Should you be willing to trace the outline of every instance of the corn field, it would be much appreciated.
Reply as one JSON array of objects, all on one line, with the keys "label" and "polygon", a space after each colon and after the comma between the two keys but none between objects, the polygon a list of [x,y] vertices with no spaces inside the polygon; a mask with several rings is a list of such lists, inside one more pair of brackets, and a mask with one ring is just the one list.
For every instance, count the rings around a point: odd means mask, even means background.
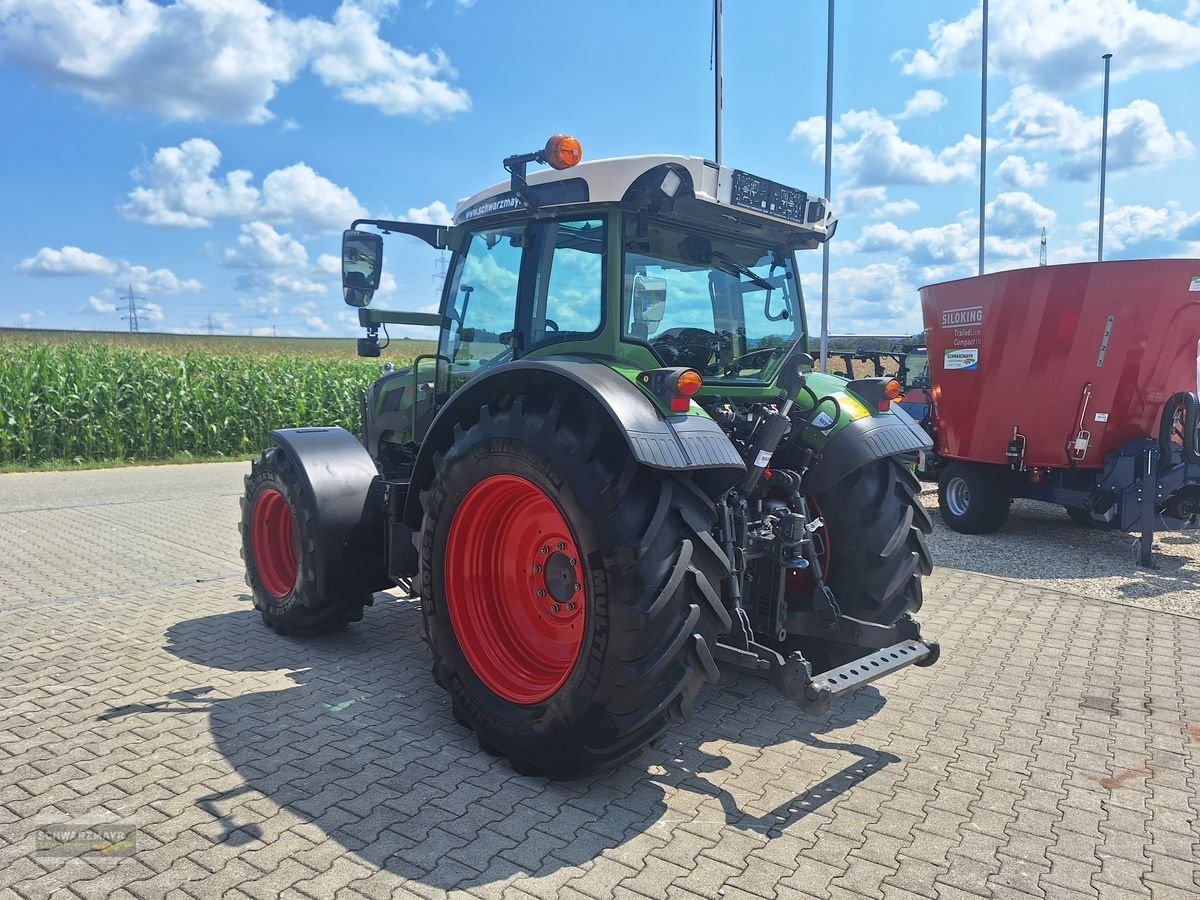
[{"label": "corn field", "polygon": [[148,461],[186,455],[200,457],[247,455],[268,444],[271,429],[309,425],[341,425],[356,433],[359,429],[360,394],[379,374],[379,365],[361,360],[214,353],[203,349],[174,352],[98,343],[0,342],[0,464],[35,465],[52,461],[81,462],[120,459]]}]

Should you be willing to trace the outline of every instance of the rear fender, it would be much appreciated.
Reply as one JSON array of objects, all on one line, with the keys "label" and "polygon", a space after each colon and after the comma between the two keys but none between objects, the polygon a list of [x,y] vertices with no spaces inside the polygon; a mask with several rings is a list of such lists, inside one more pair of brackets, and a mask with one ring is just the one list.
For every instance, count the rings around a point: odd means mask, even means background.
[{"label": "rear fender", "polygon": [[697,484],[714,496],[729,488],[746,470],[742,458],[720,427],[706,416],[690,415],[665,416],[642,390],[606,364],[587,358],[558,357],[521,360],[503,364],[475,376],[438,411],[421,445],[405,507],[404,521],[415,530],[420,523],[419,491],[433,479],[433,456],[450,445],[456,424],[476,421],[481,405],[500,397],[535,390],[542,392],[576,388],[591,398],[621,432],[635,460],[653,469],[695,472]]},{"label": "rear fender", "polygon": [[876,460],[891,456],[911,456],[915,462],[917,451],[931,451],[933,446],[929,436],[899,405],[893,404],[890,411],[854,419],[833,434],[823,448],[809,475],[807,490],[813,494],[821,494],[851,473]]},{"label": "rear fender", "polygon": [[383,497],[384,487],[373,460],[355,436],[340,427],[278,429],[271,434],[278,447],[294,464],[312,501],[318,545],[316,577],[319,591],[330,594],[356,590],[379,591],[393,586],[388,576],[384,546],[386,524]]}]

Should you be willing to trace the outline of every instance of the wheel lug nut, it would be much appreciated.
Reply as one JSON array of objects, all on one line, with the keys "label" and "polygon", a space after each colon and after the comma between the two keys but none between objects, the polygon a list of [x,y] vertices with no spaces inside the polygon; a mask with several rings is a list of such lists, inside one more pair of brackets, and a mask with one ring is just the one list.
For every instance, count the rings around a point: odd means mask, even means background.
[{"label": "wheel lug nut", "polygon": [[577,559],[575,558],[570,558],[569,563],[574,568],[577,564]]},{"label": "wheel lug nut", "polygon": [[575,603],[573,602],[569,602],[568,601],[567,606],[568,611],[574,611],[576,607]]},{"label": "wheel lug nut", "polygon": [[560,612],[560,608],[558,604],[553,604],[551,607],[551,613],[556,614]]},{"label": "wheel lug nut", "polygon": [[544,546],[539,550],[543,554],[547,554],[550,552],[550,548],[548,546]]},{"label": "wheel lug nut", "polygon": [[537,574],[542,572],[542,566],[540,565],[534,565],[533,567],[533,571],[536,575]]},{"label": "wheel lug nut", "polygon": [[543,588],[536,591],[536,596],[539,598],[543,598],[546,596],[546,592]]},{"label": "wheel lug nut", "polygon": [[579,592],[581,589],[581,584],[577,582],[573,586],[573,592]]},{"label": "wheel lug nut", "polygon": [[559,551],[563,551],[565,548],[565,543],[559,541],[556,545],[556,549]]}]

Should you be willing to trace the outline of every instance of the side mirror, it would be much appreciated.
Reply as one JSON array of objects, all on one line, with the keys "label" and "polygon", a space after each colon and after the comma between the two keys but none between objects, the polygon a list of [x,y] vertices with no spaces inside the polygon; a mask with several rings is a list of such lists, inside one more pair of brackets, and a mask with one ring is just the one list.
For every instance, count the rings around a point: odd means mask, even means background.
[{"label": "side mirror", "polygon": [[379,288],[382,271],[382,237],[376,233],[348,230],[343,233],[342,246],[342,277],[345,303],[354,307],[365,307],[370,303],[374,292]]},{"label": "side mirror", "polygon": [[657,330],[664,316],[667,296],[667,279],[639,274],[634,277],[632,302],[634,323],[645,326],[647,334],[652,334]]}]

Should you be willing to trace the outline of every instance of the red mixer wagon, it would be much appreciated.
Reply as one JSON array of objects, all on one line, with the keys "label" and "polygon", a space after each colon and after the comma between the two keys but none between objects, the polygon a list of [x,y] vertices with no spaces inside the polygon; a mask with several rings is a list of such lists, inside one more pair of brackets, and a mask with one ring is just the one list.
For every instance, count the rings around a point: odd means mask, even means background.
[{"label": "red mixer wagon", "polygon": [[1063,505],[1073,520],[1089,526],[1141,532],[1140,559],[1148,565],[1154,530],[1195,526],[1200,515],[1200,402],[1196,395],[1200,333],[1200,259],[1158,259],[1049,266],[1001,272],[921,288],[931,380],[929,421],[940,469],[939,496],[942,515],[951,528],[964,533],[990,533],[1003,526],[1012,498],[1029,498]]}]

